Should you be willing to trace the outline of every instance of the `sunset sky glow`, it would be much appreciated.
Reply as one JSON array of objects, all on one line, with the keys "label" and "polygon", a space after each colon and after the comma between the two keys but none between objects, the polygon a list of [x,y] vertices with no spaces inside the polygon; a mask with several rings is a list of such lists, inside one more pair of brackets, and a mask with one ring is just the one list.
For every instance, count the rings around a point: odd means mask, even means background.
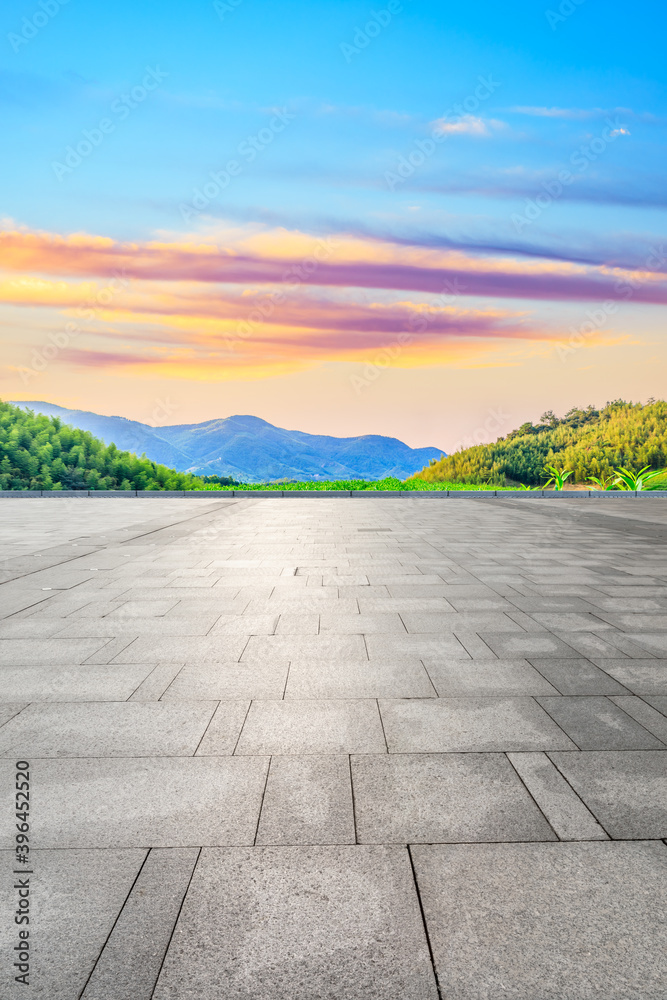
[{"label": "sunset sky glow", "polygon": [[663,317],[667,302],[665,4],[647,0],[632,11],[615,0],[517,0],[509,6],[486,0],[470,5],[391,0],[371,6],[346,0],[273,3],[268,0],[94,4],[18,0],[2,10],[0,94],[5,118],[0,246],[0,398],[38,400],[156,423],[188,423],[242,412],[315,434],[389,433],[414,446],[454,447],[498,436],[547,409],[666,396],[667,346]]}]

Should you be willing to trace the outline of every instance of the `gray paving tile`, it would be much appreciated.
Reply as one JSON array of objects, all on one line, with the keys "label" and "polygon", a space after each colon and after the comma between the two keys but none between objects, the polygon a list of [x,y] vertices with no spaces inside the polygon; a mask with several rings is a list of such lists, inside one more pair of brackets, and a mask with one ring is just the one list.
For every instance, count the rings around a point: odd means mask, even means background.
[{"label": "gray paving tile", "polygon": [[411,753],[569,749],[576,749],[575,745],[532,698],[478,698],[447,698],[416,700],[383,700],[379,702],[389,753]]},{"label": "gray paving tile", "polygon": [[535,656],[546,657],[581,657],[579,653],[564,641],[546,632],[525,633],[521,632],[509,633],[497,633],[483,631],[480,637],[498,656],[509,659],[520,657],[531,658]]},{"label": "gray paving tile", "polygon": [[424,598],[416,597],[395,598],[391,597],[374,597],[360,594],[358,599],[360,612],[364,614],[396,612],[400,613],[407,612],[429,612],[452,613],[455,609],[451,603],[442,597],[428,597]]},{"label": "gray paving tile", "polygon": [[359,611],[357,600],[352,598],[342,598],[334,599],[329,597],[324,600],[313,595],[317,588],[308,588],[307,592],[290,599],[283,596],[269,599],[254,599],[249,602],[246,609],[246,613],[253,614],[299,614],[320,613],[326,611],[342,614],[355,614]]},{"label": "gray paving tile", "polygon": [[486,1000],[507,995],[518,1000],[553,1000],[603,997],[607,1000],[662,1000],[667,969],[667,942],[664,924],[654,918],[667,905],[667,851],[662,844],[560,843],[416,846],[412,850],[420,891],[443,998],[450,1000]]},{"label": "gray paving tile", "polygon": [[149,852],[145,862],[105,945],[80,1000],[150,1000],[199,852],[197,848],[155,849]]},{"label": "gray paving tile", "polygon": [[358,836],[360,843],[415,843],[556,840],[556,836],[517,776],[504,754],[486,753],[402,754],[355,756],[351,758]]},{"label": "gray paving tile", "polygon": [[635,597],[630,596],[613,598],[596,595],[589,598],[590,604],[603,611],[612,612],[633,612],[646,613],[652,611],[658,611],[667,610],[667,598]]},{"label": "gray paving tile", "polygon": [[200,702],[172,704],[159,702],[69,703],[31,705],[0,729],[0,755],[4,757],[30,756],[34,757],[184,756],[194,754],[216,707],[215,702]]},{"label": "gray paving tile", "polygon": [[651,633],[628,632],[627,637],[631,642],[643,649],[656,656],[667,658],[667,633],[661,633],[657,632]]},{"label": "gray paving tile", "polygon": [[443,697],[470,696],[500,696],[523,695],[556,694],[556,690],[540,673],[525,660],[502,660],[498,659],[480,660],[450,660],[445,658],[436,660],[425,658],[423,662],[439,696]]},{"label": "gray paving tile", "polygon": [[205,636],[213,627],[216,620],[214,614],[204,618],[182,618],[166,619],[162,617],[144,618],[131,617],[126,619],[113,619],[106,617],[99,619],[85,618],[70,622],[62,627],[58,634],[58,638],[113,638],[127,636],[134,638],[140,636],[162,637],[181,636]]},{"label": "gray paving tile", "polygon": [[252,704],[235,753],[253,755],[276,754],[386,753],[386,746],[377,705],[372,700],[291,700],[281,701],[256,701]]},{"label": "gray paving tile", "polygon": [[61,664],[69,665],[83,663],[86,659],[105,645],[106,640],[93,638],[75,639],[52,638],[44,640],[40,639],[0,639],[0,665]]},{"label": "gray paving tile", "polygon": [[253,699],[258,698],[281,699],[284,693],[288,672],[288,663],[272,662],[258,664],[231,662],[196,664],[187,664],[178,674],[173,682],[162,696],[162,701],[174,701],[202,699]]},{"label": "gray paving tile", "polygon": [[48,666],[28,665],[16,667],[0,667],[0,701],[14,701],[21,698],[28,702],[121,701],[127,700],[140,685],[151,671],[151,666],[142,664],[109,665]]},{"label": "gray paving tile", "polygon": [[67,622],[61,618],[53,619],[33,615],[18,619],[8,619],[0,622],[0,639],[38,639],[51,638],[61,631]]},{"label": "gray paving tile", "polygon": [[[388,593],[391,598],[401,599],[408,598],[426,599],[427,598],[449,598],[452,588],[443,582],[440,584],[415,586],[410,583],[400,584],[394,584],[387,586]],[[490,588],[481,588],[485,593],[489,592]]]},{"label": "gray paving tile", "polygon": [[625,633],[612,629],[604,630],[600,629],[599,634],[581,631],[553,633],[577,651],[578,655],[594,660],[601,657],[615,658],[623,656],[640,658],[647,655],[645,650],[629,639]]},{"label": "gray paving tile", "polygon": [[[316,997],[349,1000],[437,1000],[437,993],[407,851],[399,847],[342,846],[338,847],[265,847],[248,850],[203,850],[154,994],[155,1000],[215,1000],[224,994],[226,1000],[312,1000]],[[212,910],[211,899],[219,902]]]},{"label": "gray paving tile", "polygon": [[403,659],[391,661],[383,660],[361,660],[356,662],[296,660],[291,663],[285,697],[289,699],[315,699],[404,698],[428,698],[436,696],[436,692],[422,663],[415,659]]},{"label": "gray paving tile", "polygon": [[[156,666],[150,671],[141,685],[134,691],[129,700],[136,701],[158,701],[182,668],[183,664],[177,663],[164,663]],[[113,669],[119,669],[118,665],[114,664]]]},{"label": "gray paving tile", "polygon": [[457,612],[509,612],[516,611],[515,605],[504,597],[492,597],[462,598],[452,597],[449,599],[452,606]]},{"label": "gray paving tile", "polygon": [[538,613],[559,614],[573,612],[591,612],[591,604],[599,605],[598,600],[585,600],[581,597],[571,596],[554,596],[542,597],[536,596],[526,597],[518,595],[511,598],[511,602],[519,609],[527,613]]},{"label": "gray paving tile", "polygon": [[541,752],[508,753],[509,759],[560,840],[608,840],[608,836],[594,817],[545,753]]},{"label": "gray paving tile", "polygon": [[667,695],[662,696],[645,696],[644,699],[646,701],[653,707],[663,715],[667,716]]},{"label": "gray paving tile", "polygon": [[667,694],[667,659],[616,659],[602,658],[594,660],[597,666],[613,677],[628,690],[637,695],[658,695]]},{"label": "gray paving tile", "polygon": [[617,839],[654,839],[667,837],[667,751],[593,751],[580,753],[549,753],[550,757],[612,838]]},{"label": "gray paving tile", "polygon": [[329,660],[333,659],[352,660],[366,658],[367,654],[364,639],[361,635],[326,635],[321,634],[314,636],[285,635],[263,636],[251,636],[241,658],[243,662],[272,662],[308,658],[314,660]]},{"label": "gray paving tile", "polygon": [[211,630],[211,636],[220,634],[239,635],[272,635],[275,631],[279,616],[277,614],[271,615],[225,615],[221,615]]},{"label": "gray paving tile", "polygon": [[319,632],[319,614],[315,612],[309,612],[304,614],[294,613],[284,613],[279,616],[278,623],[274,632],[278,635],[317,635]]},{"label": "gray paving tile", "polygon": [[611,699],[622,710],[667,746],[667,719],[663,714],[640,698],[628,695],[615,697]]},{"label": "gray paving tile", "polygon": [[[2,972],[2,996],[8,1000],[30,996],[45,1000],[72,1000],[80,995],[137,875],[145,856],[145,850],[110,850],[102,852],[88,849],[70,850],[36,850],[33,856],[33,892],[31,902],[30,983],[28,987],[13,980],[20,972],[12,967],[18,956],[11,952],[19,943],[18,933],[21,927],[6,922],[2,937],[4,964]],[[0,887],[0,898],[3,913],[13,913],[16,908],[16,892],[12,878],[3,878]],[[0,854],[5,871],[11,871],[10,853],[3,850]]]},{"label": "gray paving tile", "polygon": [[461,659],[469,655],[459,639],[449,631],[431,634],[406,635],[394,634],[385,636],[381,635],[368,635],[365,640],[369,659],[394,659],[398,657],[413,658],[435,658],[443,656],[448,656]]},{"label": "gray paving tile", "polygon": [[582,750],[646,750],[665,748],[662,743],[626,714],[616,705],[607,698],[600,696],[578,697],[563,696],[565,697],[538,697],[539,703]]},{"label": "gray paving tile", "polygon": [[349,759],[347,755],[272,757],[256,841],[260,845],[294,845],[355,844],[355,832]]},{"label": "gray paving tile", "polygon": [[[255,836],[269,761],[268,757],[219,757],[32,759],[32,790],[38,795],[39,807],[33,812],[31,843],[36,848],[184,847],[206,845],[219,846],[252,844]],[[0,846],[9,847],[14,839],[11,805],[14,760],[0,760],[3,796],[0,824]]]},{"label": "gray paving tile", "polygon": [[405,634],[405,627],[398,613],[376,614],[341,615],[323,611],[320,615],[320,634],[371,634],[378,633],[382,634],[395,633]]},{"label": "gray paving tile", "polygon": [[607,673],[586,659],[554,658],[538,658],[531,656],[529,662],[563,695],[610,695],[627,693],[627,689]]},{"label": "gray paving tile", "polygon": [[408,632],[416,634],[446,632],[467,631],[484,632],[488,631],[499,632],[516,632],[523,634],[522,627],[502,613],[488,612],[460,612],[456,611],[452,613],[441,613],[411,612],[403,613],[402,617]]},{"label": "gray paving tile", "polygon": [[0,704],[0,727],[4,726],[10,720],[24,709],[29,704],[26,702],[19,703],[19,702],[8,703]]},{"label": "gray paving tile", "polygon": [[214,637],[139,637],[123,649],[122,660],[118,654],[117,662],[133,662],[137,663],[163,661],[184,662],[190,660],[207,661],[238,660],[248,641],[246,636],[219,635]]},{"label": "gray paving tile", "polygon": [[633,612],[613,612],[599,611],[600,617],[614,627],[625,631],[634,633],[649,632],[667,632],[667,610],[663,610],[661,614],[653,614]]},{"label": "gray paving tile", "polygon": [[[143,619],[151,617],[164,617],[177,606],[178,601],[173,599],[146,601],[124,601],[120,606],[106,605],[109,609],[105,616],[114,620],[118,619],[135,618]],[[198,616],[206,615],[206,610],[198,609]]]},{"label": "gray paving tile", "polygon": [[[227,600],[202,598],[196,600],[188,599],[180,599],[165,615],[165,619],[187,618],[211,615],[219,616],[225,614],[239,614],[243,613],[249,602],[235,597]],[[156,602],[147,601],[142,603],[148,605]]]},{"label": "gray paving tile", "polygon": [[233,753],[237,743],[250,706],[250,700],[237,700],[235,701],[221,701],[216,710],[196,752],[197,756],[207,756],[228,755]]}]

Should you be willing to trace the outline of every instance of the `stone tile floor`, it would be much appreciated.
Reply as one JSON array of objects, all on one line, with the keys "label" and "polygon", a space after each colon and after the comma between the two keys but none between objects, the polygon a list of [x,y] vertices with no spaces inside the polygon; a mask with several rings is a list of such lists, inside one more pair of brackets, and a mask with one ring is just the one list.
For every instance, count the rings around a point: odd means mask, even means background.
[{"label": "stone tile floor", "polygon": [[[616,498],[613,503],[489,498],[318,499],[0,499],[0,909],[0,996],[63,1000],[528,1000],[666,1000],[667,985],[667,503],[660,499]],[[31,989],[14,984],[14,763],[20,758],[31,761]]]}]

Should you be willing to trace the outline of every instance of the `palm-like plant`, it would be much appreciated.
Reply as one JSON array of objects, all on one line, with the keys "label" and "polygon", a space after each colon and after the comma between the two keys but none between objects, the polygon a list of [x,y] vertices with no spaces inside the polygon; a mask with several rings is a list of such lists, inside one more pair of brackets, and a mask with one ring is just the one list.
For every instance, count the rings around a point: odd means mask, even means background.
[{"label": "palm-like plant", "polygon": [[615,489],[617,480],[614,474],[610,476],[602,478],[591,476],[587,477],[589,481],[595,485],[585,487],[588,489],[596,491],[607,491]]},{"label": "palm-like plant", "polygon": [[646,466],[638,472],[634,473],[624,468],[620,468],[615,471],[617,478],[614,484],[621,490],[632,491],[636,491],[656,489],[660,488],[656,480],[665,480],[667,474],[667,470],[656,470],[650,471],[650,466]]},{"label": "palm-like plant", "polygon": [[549,487],[553,483],[553,490],[562,490],[568,477],[572,475],[572,470],[559,470],[552,466],[545,466],[545,471],[550,474],[550,477],[543,487],[545,489]]}]

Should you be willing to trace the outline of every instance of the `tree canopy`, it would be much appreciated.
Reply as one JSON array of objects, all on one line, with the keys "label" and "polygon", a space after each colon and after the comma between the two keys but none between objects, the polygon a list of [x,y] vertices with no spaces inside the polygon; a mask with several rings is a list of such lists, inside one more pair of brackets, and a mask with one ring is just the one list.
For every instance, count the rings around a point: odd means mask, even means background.
[{"label": "tree canopy", "polygon": [[487,482],[503,486],[508,480],[534,486],[543,484],[545,465],[574,470],[570,482],[584,482],[589,476],[606,477],[621,465],[636,470],[648,466],[656,470],[667,467],[667,402],[650,400],[647,404],[632,403],[616,399],[598,410],[591,405],[585,408],[573,408],[560,419],[551,411],[545,412],[536,426],[529,422],[491,444],[481,444],[457,452],[431,464],[413,477],[435,482],[443,480],[473,483]]},{"label": "tree canopy", "polygon": [[118,450],[114,444],[106,445],[90,433],[62,423],[60,419],[43,415],[0,401],[0,490],[30,489],[41,490],[188,490],[205,488],[203,480],[188,473],[179,472],[128,452]]}]

